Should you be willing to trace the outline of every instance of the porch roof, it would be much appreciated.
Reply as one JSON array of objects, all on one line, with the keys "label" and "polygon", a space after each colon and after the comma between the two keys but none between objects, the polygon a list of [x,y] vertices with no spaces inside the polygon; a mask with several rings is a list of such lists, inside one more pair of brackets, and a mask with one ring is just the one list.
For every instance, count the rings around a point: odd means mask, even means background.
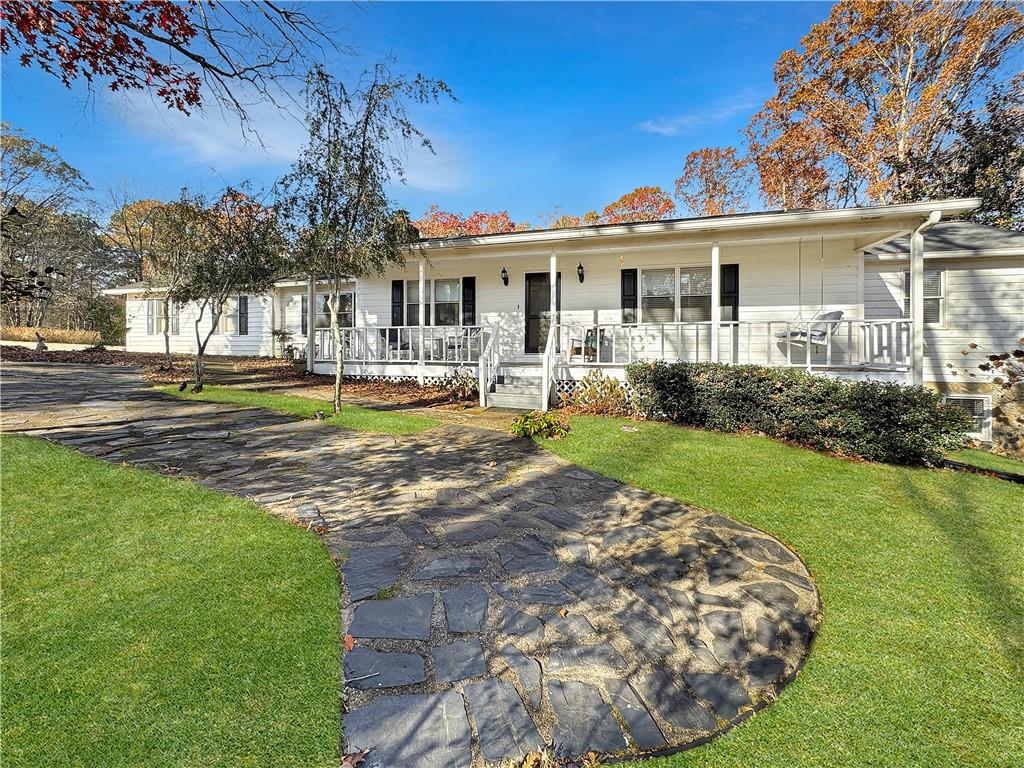
[{"label": "porch roof", "polygon": [[445,251],[486,250],[490,247],[515,245],[529,247],[562,245],[574,250],[586,243],[642,237],[656,238],[673,235],[688,235],[687,240],[708,242],[750,238],[762,230],[765,236],[785,236],[794,237],[816,235],[826,230],[833,236],[862,235],[868,236],[856,245],[860,249],[872,247],[909,231],[936,210],[944,217],[961,215],[977,208],[982,203],[978,197],[870,207],[860,207],[818,210],[800,209],[672,219],[647,222],[595,225],[556,229],[543,229],[450,238],[426,238],[413,245],[414,250],[438,256]]}]

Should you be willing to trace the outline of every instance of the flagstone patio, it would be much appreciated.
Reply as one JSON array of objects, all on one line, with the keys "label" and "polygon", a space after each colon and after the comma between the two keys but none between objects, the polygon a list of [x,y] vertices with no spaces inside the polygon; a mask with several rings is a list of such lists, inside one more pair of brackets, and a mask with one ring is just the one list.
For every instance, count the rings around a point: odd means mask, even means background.
[{"label": "flagstone patio", "polygon": [[730,727],[772,701],[802,665],[817,627],[820,599],[807,571],[793,552],[768,535],[734,521],[589,473],[529,443],[492,431],[451,424],[402,438],[353,432],[266,411],[170,398],[146,388],[135,371],[112,368],[22,364],[3,366],[2,429],[46,437],[97,457],[194,478],[205,485],[250,498],[277,515],[297,520],[318,531],[343,571],[343,627],[356,644],[344,657],[346,749],[370,749],[364,767],[470,768],[517,757],[546,745],[565,759],[587,754],[645,754],[692,744]]}]

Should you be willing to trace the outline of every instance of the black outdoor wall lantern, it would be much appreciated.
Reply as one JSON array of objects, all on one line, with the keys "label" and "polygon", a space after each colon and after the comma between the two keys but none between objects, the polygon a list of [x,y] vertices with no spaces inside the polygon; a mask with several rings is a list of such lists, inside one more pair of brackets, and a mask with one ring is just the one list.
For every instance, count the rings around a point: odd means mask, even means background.
[{"label": "black outdoor wall lantern", "polygon": [[502,282],[504,286],[508,286],[509,282],[509,275],[507,269],[503,266],[500,274]]},{"label": "black outdoor wall lantern", "polygon": [[578,276],[578,279],[581,284],[584,282],[585,273],[584,272],[584,268],[581,262],[580,262],[577,267],[576,271]]}]

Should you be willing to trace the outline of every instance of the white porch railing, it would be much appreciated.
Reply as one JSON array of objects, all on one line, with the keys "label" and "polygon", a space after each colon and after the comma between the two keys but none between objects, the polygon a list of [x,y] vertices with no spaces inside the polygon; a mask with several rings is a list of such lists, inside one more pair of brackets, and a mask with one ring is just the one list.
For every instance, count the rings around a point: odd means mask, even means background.
[{"label": "white porch railing", "polygon": [[[389,326],[341,328],[341,339],[343,358],[346,362],[359,363],[419,362],[421,358],[425,362],[439,364],[473,364],[478,362],[491,336],[491,331],[483,326],[427,326],[421,327]],[[331,329],[317,329],[315,337],[315,360],[320,361],[333,361],[336,356],[335,343]]]},{"label": "white porch railing", "polygon": [[553,383],[557,349],[556,343],[559,333],[559,326],[551,325],[542,356],[541,396],[540,411],[547,411],[550,405],[551,389]]},{"label": "white porch railing", "polygon": [[[904,370],[910,367],[912,353],[911,320],[736,321],[720,323],[718,362],[813,369],[865,369]],[[558,362],[572,366],[593,367],[619,367],[640,361],[679,361],[706,362],[712,359],[712,329],[710,321],[655,324],[563,324],[558,327]]]},{"label": "white porch railing", "polygon": [[486,406],[491,387],[497,383],[497,372],[500,365],[499,351],[500,347],[500,326],[494,325],[479,358],[478,367],[478,389],[480,405]]}]

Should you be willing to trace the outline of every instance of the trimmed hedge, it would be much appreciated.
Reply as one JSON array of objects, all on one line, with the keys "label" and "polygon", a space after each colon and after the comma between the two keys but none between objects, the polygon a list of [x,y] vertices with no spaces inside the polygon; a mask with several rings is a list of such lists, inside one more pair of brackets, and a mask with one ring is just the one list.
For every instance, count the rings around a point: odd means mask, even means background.
[{"label": "trimmed hedge", "polygon": [[632,390],[634,407],[642,416],[718,431],[755,431],[816,449],[877,461],[900,464],[936,464],[949,452],[962,448],[971,423],[961,409],[945,406],[937,393],[925,388],[873,381],[846,381],[794,370],[707,363],[634,363],[627,368],[627,379]]}]

